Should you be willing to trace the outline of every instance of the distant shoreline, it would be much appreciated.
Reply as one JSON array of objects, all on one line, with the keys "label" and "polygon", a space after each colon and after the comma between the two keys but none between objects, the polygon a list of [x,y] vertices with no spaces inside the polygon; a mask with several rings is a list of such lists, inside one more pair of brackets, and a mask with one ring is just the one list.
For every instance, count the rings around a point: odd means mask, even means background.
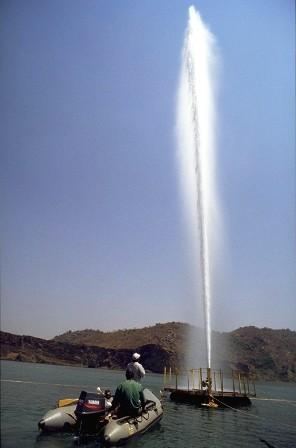
[{"label": "distant shoreline", "polygon": [[[1,343],[1,360],[36,363],[67,366],[123,370],[129,361],[133,351],[137,350],[141,354],[141,358],[146,369],[153,373],[163,373],[164,367],[177,368],[184,365],[184,354],[186,350],[186,338],[190,326],[184,323],[170,322],[140,329],[122,330],[111,332],[102,332],[98,330],[71,331],[49,340],[29,336],[17,335],[1,331],[0,335]],[[223,370],[227,371],[232,369],[241,370],[253,376],[257,380],[296,382],[296,332],[291,330],[274,330],[266,328],[261,329],[254,327],[243,327],[228,333],[221,333],[213,332],[213,342],[219,349],[219,362]],[[230,348],[227,353],[226,346]]]}]

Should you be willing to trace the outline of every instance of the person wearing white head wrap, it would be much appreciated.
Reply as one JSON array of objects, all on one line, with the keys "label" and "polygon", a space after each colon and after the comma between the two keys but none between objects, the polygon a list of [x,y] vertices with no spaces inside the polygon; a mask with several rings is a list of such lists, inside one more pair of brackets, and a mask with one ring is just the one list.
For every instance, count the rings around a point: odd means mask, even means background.
[{"label": "person wearing white head wrap", "polygon": [[133,353],[132,357],[132,361],[127,365],[127,367],[126,371],[131,373],[133,379],[140,382],[143,377],[144,379],[145,374],[145,370],[141,363],[138,362],[139,358],[140,358],[140,354],[136,353]]}]

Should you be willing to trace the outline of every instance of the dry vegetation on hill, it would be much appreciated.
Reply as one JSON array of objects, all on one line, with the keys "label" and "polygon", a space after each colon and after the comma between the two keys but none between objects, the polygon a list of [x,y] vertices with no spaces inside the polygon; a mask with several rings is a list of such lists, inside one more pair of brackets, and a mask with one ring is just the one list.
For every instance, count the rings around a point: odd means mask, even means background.
[{"label": "dry vegetation on hill", "polygon": [[114,349],[131,349],[138,346],[149,344],[153,344],[161,346],[164,349],[171,352],[178,352],[183,350],[189,325],[182,323],[172,322],[170,323],[158,323],[153,326],[146,327],[139,329],[127,329],[110,332],[104,332],[97,330],[88,329],[81,331],[69,331],[54,338],[55,341],[72,343],[73,344],[82,344],[101,347],[106,347]]},{"label": "dry vegetation on hill", "polygon": [[[20,361],[78,365],[92,367],[120,368],[124,369],[134,350],[141,352],[143,363],[147,369],[153,372],[162,372],[165,365],[174,367],[183,366],[188,331],[193,328],[183,323],[171,322],[138,329],[129,329],[110,332],[104,332],[97,330],[69,331],[50,340],[45,340],[28,336],[19,336],[1,332],[1,358]],[[237,368],[254,374],[256,378],[287,381],[296,381],[296,331],[287,330],[276,330],[265,328],[261,329],[252,326],[240,328],[230,333],[223,333],[213,332],[213,343],[219,355],[219,364],[225,369]],[[225,347],[231,349],[226,352]]]}]

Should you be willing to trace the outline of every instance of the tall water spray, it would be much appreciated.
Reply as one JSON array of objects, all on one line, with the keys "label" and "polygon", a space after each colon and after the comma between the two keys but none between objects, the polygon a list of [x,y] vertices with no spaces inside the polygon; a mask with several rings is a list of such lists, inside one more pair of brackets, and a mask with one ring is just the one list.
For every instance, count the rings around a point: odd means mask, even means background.
[{"label": "tall water spray", "polygon": [[178,95],[177,118],[178,155],[186,213],[195,268],[195,274],[198,279],[199,291],[203,306],[206,356],[207,367],[211,367],[212,358],[211,327],[211,293],[213,256],[214,227],[217,232],[219,227],[217,197],[215,190],[214,158],[215,152],[215,119],[214,96],[215,46],[214,38],[203,22],[198,12],[192,5],[189,9],[189,19],[183,48],[181,72]]}]

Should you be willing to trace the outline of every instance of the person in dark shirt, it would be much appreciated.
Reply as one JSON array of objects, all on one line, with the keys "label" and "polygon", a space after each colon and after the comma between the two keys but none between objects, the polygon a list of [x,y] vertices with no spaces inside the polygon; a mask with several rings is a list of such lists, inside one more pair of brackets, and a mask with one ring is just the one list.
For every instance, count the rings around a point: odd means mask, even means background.
[{"label": "person in dark shirt", "polygon": [[142,387],[140,383],[134,380],[130,371],[126,371],[126,380],[121,383],[117,388],[114,396],[111,409],[110,409],[112,414],[116,414],[118,417],[129,416],[136,416],[141,414],[142,409],[144,409],[145,404],[145,400]]},{"label": "person in dark shirt", "polygon": [[143,366],[139,362],[140,354],[136,353],[135,352],[132,356],[132,360],[127,366],[127,371],[130,371],[132,374],[133,379],[139,382],[140,380],[144,378],[145,374],[145,370]]}]

